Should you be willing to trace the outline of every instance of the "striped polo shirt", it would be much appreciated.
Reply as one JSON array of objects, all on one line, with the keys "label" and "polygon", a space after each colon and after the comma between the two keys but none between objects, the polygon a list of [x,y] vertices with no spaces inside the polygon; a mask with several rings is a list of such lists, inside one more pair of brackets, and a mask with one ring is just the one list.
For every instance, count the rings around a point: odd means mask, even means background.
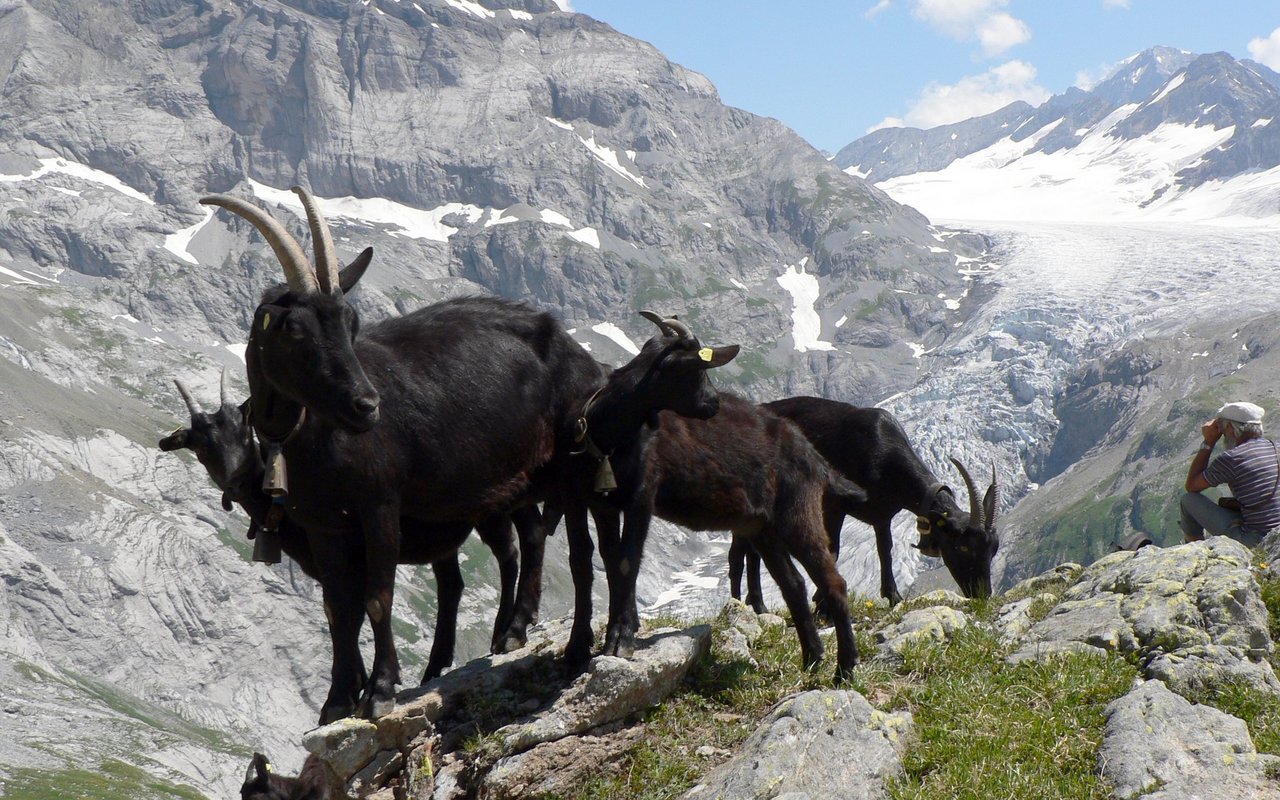
[{"label": "striped polo shirt", "polygon": [[1241,443],[1219,455],[1204,469],[1203,476],[1210,485],[1228,484],[1232,493],[1241,504],[1244,530],[1249,532],[1264,533],[1280,526],[1280,491],[1277,484],[1280,468],[1276,447],[1271,440],[1259,437]]}]

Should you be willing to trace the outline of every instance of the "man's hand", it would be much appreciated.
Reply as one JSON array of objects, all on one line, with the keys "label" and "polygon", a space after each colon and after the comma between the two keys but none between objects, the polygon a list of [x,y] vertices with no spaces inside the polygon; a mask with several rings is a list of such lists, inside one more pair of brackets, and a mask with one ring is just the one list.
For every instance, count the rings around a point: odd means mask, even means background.
[{"label": "man's hand", "polygon": [[1207,422],[1203,424],[1201,429],[1204,442],[1210,445],[1214,445],[1222,435],[1216,419]]}]

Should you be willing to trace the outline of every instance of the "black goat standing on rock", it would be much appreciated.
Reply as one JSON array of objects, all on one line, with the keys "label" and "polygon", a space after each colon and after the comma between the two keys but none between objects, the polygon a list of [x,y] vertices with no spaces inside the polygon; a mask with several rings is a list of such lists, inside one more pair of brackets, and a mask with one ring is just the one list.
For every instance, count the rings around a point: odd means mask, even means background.
[{"label": "black goat standing on rock", "polygon": [[[834,612],[839,650],[837,676],[847,676],[858,659],[844,586],[822,528],[821,501],[824,493],[837,489],[854,502],[865,498],[857,487],[835,475],[794,425],[733,394],[715,394],[705,382],[705,369],[729,362],[739,348],[700,349],[695,338],[678,320],[656,320],[666,335],[648,342],[643,352],[670,352],[699,370],[687,375],[706,385],[694,396],[686,387],[660,398],[653,396],[652,370],[641,357],[615,372],[583,407],[580,424],[594,456],[579,466],[576,490],[566,493],[566,523],[571,545],[586,539],[586,510],[595,521],[609,581],[609,621],[603,651],[606,655],[629,655],[639,626],[635,592],[638,570],[653,515],[696,530],[730,530],[750,540],[783,590],[796,625],[806,668],[819,663],[823,650],[800,576],[790,558],[796,558],[822,590],[841,604],[845,613]],[[573,660],[585,660],[590,646],[589,550],[570,557],[577,589],[575,623],[567,652]],[[617,486],[606,494],[596,490],[596,465],[610,464]]]},{"label": "black goat standing on rock", "polygon": [[[268,524],[273,499],[261,489],[267,471],[248,419],[248,403],[237,406],[228,399],[224,369],[220,405],[215,412],[204,412],[181,381],[174,381],[190,413],[190,423],[158,442],[162,451],[190,449],[222,492],[223,508],[230,511],[234,502],[251,518],[249,537],[260,543],[258,535]],[[427,526],[403,517],[400,564],[430,564],[437,579],[437,618],[430,656],[422,678],[424,682],[441,674],[453,661],[456,639],[457,616],[464,587],[457,552],[471,530],[468,523],[441,523]],[[521,556],[527,556],[525,543],[531,541],[542,548],[541,516],[535,506],[514,509],[509,516],[493,516],[477,524],[476,531],[498,560],[500,580],[500,599],[490,651],[501,652],[513,635],[523,639],[529,620],[536,616],[540,596],[525,585],[533,582],[540,592],[540,575],[534,580],[521,580],[520,569],[513,526],[520,531]],[[282,549],[306,575],[319,581],[320,576],[304,530],[287,518],[280,519],[274,532]],[[353,552],[354,562],[351,568],[358,573],[362,567],[363,553]],[[514,632],[517,612],[524,621]],[[535,554],[540,567],[541,549]]]},{"label": "black goat standing on rock", "polygon": [[[253,424],[268,453],[267,468],[277,485],[288,484],[286,516],[305,531],[322,587],[333,647],[332,684],[319,717],[324,724],[357,711],[371,717],[392,703],[400,674],[391,621],[396,566],[400,559],[402,518],[425,524],[477,522],[529,503],[532,477],[551,457],[570,403],[599,383],[600,367],[551,315],[508,300],[469,297],[440,303],[359,330],[356,313],[343,297],[365,273],[373,252],[368,248],[339,274],[331,236],[308,191],[296,186],[310,225],[317,265],[312,269],[296,240],[270,215],[239,198],[223,195],[202,198],[201,203],[220,206],[249,221],[267,240],[284,270],[289,285],[266,291],[254,315],[246,355]],[[373,629],[374,655],[367,682],[363,680],[358,636],[366,613]],[[351,564],[362,563],[364,574],[356,575]]]},{"label": "black goat standing on rock", "polygon": [[[1000,495],[995,476],[980,502],[975,483],[961,462],[951,458],[965,483],[971,504],[967,514],[957,506],[952,490],[937,479],[914,451],[903,428],[889,412],[875,407],[861,407],[817,397],[794,397],[762,404],[764,408],[795,423],[823,457],[840,473],[868,492],[865,504],[828,503],[824,508],[825,525],[833,554],[838,554],[844,516],[849,515],[874,527],[881,572],[881,595],[893,604],[901,601],[893,575],[891,521],[904,508],[916,514],[921,535],[918,547],[925,555],[941,558],[966,597],[983,597],[991,595],[991,563],[1000,546],[995,526]],[[759,612],[764,610],[759,581],[759,559],[742,540],[735,538],[729,555],[732,597],[739,598],[744,561],[747,567],[748,603]],[[826,605],[818,591],[819,602],[825,612]]]}]

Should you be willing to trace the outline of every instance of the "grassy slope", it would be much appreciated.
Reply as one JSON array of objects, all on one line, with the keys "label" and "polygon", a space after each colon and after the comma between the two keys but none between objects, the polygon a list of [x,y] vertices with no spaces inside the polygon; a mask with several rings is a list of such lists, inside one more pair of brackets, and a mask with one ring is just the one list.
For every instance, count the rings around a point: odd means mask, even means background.
[{"label": "grassy slope", "polygon": [[[951,643],[914,646],[905,651],[903,665],[895,669],[866,663],[875,649],[871,632],[919,605],[909,602],[893,610],[859,598],[853,604],[860,613],[858,639],[863,658],[852,685],[881,711],[911,710],[916,732],[905,753],[905,776],[889,788],[894,800],[930,800],[947,797],[1011,797],[1052,800],[1111,797],[1109,788],[1098,774],[1096,754],[1102,739],[1105,705],[1129,691],[1138,672],[1136,665],[1119,656],[1074,655],[1042,663],[1005,664],[1010,649],[983,623],[959,632]],[[702,663],[684,690],[647,715],[644,741],[628,754],[617,775],[600,776],[571,795],[573,800],[678,798],[743,741],[776,703],[793,692],[830,687],[834,666],[831,654],[815,673],[801,672],[795,636],[789,628],[768,628],[752,650],[759,667],[713,654]],[[1222,687],[1210,697],[1195,698],[1246,719],[1260,752],[1280,754],[1280,700],[1238,687]],[[1280,634],[1280,577],[1263,583],[1274,635]],[[991,621],[1005,597],[992,601],[967,603],[967,609],[980,623]],[[715,756],[698,755],[704,744],[718,749]]]}]

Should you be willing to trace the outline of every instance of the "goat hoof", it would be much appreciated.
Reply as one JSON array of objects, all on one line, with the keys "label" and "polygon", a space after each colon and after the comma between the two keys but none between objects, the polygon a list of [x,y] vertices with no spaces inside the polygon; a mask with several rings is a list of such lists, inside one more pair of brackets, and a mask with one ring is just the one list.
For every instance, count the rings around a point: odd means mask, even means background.
[{"label": "goat hoof", "polygon": [[491,654],[500,654],[509,653],[522,648],[527,644],[527,636],[524,632],[508,631],[501,636],[494,639],[491,649]]}]

